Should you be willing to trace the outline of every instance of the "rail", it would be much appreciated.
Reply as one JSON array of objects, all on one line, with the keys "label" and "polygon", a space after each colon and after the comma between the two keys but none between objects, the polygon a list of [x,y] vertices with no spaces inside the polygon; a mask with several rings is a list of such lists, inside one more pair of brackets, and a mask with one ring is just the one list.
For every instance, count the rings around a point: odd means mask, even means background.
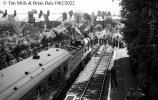
[{"label": "rail", "polygon": [[[82,100],[82,99],[84,96],[87,90],[91,80],[92,80],[92,76],[94,76],[95,71],[96,73],[96,69],[97,69],[100,62],[103,56],[105,51],[107,48],[108,47],[105,47],[101,56],[98,62],[97,63],[96,67],[93,72],[90,78],[87,83],[85,88],[82,94],[81,95],[80,99],[78,100]],[[106,48],[106,49],[105,50],[105,48]]]},{"label": "rail", "polygon": [[[54,96],[52,99],[52,100],[56,100],[57,98],[61,98],[58,96],[64,95],[63,92],[67,91],[66,87],[67,89],[67,85],[72,84],[70,82],[69,84],[66,82],[62,87]],[[100,47],[100,45],[96,45],[92,47],[91,55],[92,54],[94,54]],[[70,87],[69,86],[69,88],[70,88]]]},{"label": "rail", "polygon": [[[104,75],[103,83],[102,86],[99,98],[99,100],[101,100],[104,87],[106,81],[107,73],[109,72],[105,72]],[[114,48],[112,52],[112,53],[108,62],[108,68],[106,69],[110,69],[109,68],[111,62],[112,56],[114,52]],[[108,71],[109,70],[107,70],[107,71]]]}]

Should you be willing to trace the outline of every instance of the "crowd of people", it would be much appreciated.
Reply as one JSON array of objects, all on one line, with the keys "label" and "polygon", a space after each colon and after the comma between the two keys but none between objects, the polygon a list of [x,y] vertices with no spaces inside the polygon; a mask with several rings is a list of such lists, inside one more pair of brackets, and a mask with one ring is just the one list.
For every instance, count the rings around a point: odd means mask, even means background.
[{"label": "crowd of people", "polygon": [[124,47],[124,43],[122,39],[119,39],[121,38],[117,36],[117,37],[108,36],[104,35],[104,36],[99,38],[96,36],[95,35],[94,39],[93,43],[94,41],[93,45],[94,44],[100,43],[98,44],[102,45],[105,44],[103,45],[107,44],[112,46],[113,47],[117,47],[121,48]]}]

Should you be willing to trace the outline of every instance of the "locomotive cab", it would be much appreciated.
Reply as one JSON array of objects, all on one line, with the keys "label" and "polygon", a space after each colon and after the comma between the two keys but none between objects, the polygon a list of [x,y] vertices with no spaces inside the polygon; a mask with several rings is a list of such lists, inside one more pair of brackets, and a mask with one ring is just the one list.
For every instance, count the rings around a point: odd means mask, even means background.
[{"label": "locomotive cab", "polygon": [[90,45],[90,39],[88,38],[86,38],[82,40],[73,40],[70,42],[70,46],[74,46],[78,48],[85,47],[83,46],[89,47]]},{"label": "locomotive cab", "polygon": [[82,40],[72,40],[70,43],[70,47],[78,48],[79,49],[83,48],[84,52],[88,51],[90,48],[90,39],[88,38],[86,38]]},{"label": "locomotive cab", "polygon": [[83,40],[73,40],[70,42],[70,46],[73,46],[79,48],[83,47],[85,43]]},{"label": "locomotive cab", "polygon": [[77,54],[75,53],[84,47],[84,41],[82,40],[72,40],[71,42],[70,40],[70,45],[66,48],[67,52],[68,50],[72,55]]}]

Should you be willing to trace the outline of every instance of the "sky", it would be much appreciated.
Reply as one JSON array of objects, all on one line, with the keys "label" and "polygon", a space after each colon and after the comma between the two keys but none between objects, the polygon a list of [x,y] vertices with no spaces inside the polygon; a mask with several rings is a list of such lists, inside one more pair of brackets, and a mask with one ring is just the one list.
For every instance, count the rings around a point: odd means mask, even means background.
[{"label": "sky", "polygon": [[[113,14],[119,14],[120,12],[121,7],[119,5],[120,0],[115,0],[112,2],[113,0],[0,0],[0,10],[4,11],[6,9],[10,15],[11,14],[14,12],[15,9],[17,12],[18,13],[27,13],[33,9],[36,9],[38,13],[41,9],[45,14],[49,9],[50,13],[60,13],[67,12],[71,10],[75,11],[79,11],[86,12],[90,14],[93,12],[96,14],[98,10],[103,11],[109,11]],[[20,3],[21,1],[21,5]],[[49,1],[49,5],[48,3]],[[61,2],[62,1],[64,2]]]}]

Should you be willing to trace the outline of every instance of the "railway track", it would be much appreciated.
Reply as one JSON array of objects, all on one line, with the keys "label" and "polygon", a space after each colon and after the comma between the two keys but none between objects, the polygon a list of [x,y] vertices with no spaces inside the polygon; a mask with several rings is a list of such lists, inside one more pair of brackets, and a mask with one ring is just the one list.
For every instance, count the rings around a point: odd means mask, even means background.
[{"label": "railway track", "polygon": [[[110,78],[108,70],[110,64],[113,56],[113,49],[109,47],[110,48],[104,47],[103,51],[96,55],[94,55],[94,57],[87,65],[87,71],[83,72],[77,80],[73,85],[70,90],[65,100],[101,100],[107,98],[109,82]],[[87,80],[86,78],[87,75]]]},{"label": "railway track", "polygon": [[87,99],[94,100],[101,100],[102,96],[102,92],[105,84],[106,83],[106,79],[108,74],[108,70],[111,60],[113,53],[113,51],[109,53],[105,52],[102,56],[92,76],[87,83],[87,84],[79,100],[83,100]]},{"label": "railway track", "polygon": [[[57,94],[56,94],[54,98],[51,99],[54,100],[63,100],[66,95],[65,95],[75,80],[70,81],[72,82],[67,83],[63,86],[61,90],[59,90]],[[91,53],[90,51],[90,56],[91,56],[99,49],[100,45],[94,45],[92,48]],[[73,79],[75,79],[79,76],[77,76]],[[78,75],[79,75],[79,74],[78,73]]]}]

